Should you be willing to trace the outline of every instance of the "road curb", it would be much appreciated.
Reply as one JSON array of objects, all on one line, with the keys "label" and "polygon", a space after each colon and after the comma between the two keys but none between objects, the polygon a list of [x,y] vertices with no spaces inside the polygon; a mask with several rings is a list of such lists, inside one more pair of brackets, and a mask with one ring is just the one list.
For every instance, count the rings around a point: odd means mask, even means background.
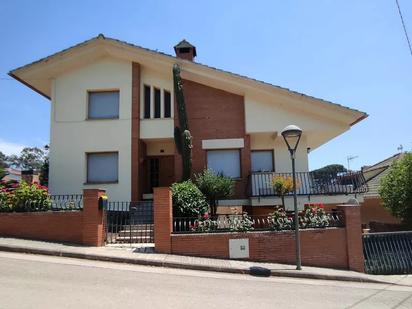
[{"label": "road curb", "polygon": [[[53,250],[25,247],[20,247],[4,245],[0,245],[0,251],[7,252],[34,254],[52,256],[73,258],[120,263],[160,267],[164,267],[180,269],[206,271],[210,271],[226,273],[241,274],[251,274],[250,269],[241,268],[223,267],[195,264],[179,263],[175,262],[154,260],[107,256],[94,254]],[[333,275],[319,274],[302,271],[293,271],[287,270],[283,271],[277,270],[271,270],[270,275],[276,277],[302,278],[309,279],[328,280],[343,281],[363,283],[368,283],[391,284],[393,285],[406,286],[401,284],[391,283],[375,279],[352,276]]]}]

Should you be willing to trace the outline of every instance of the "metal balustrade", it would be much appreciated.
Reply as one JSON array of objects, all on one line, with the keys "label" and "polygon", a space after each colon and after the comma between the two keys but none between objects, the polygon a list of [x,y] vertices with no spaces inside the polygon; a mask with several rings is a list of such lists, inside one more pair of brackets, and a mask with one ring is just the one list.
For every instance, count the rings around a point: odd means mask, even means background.
[{"label": "metal balustrade", "polygon": [[[297,187],[296,190],[298,195],[322,195],[357,194],[367,192],[368,188],[362,172],[353,172],[333,174],[334,173],[305,172],[296,172]],[[277,195],[273,188],[273,178],[278,176],[286,178],[292,177],[292,173],[259,172],[253,172],[249,177],[249,182],[248,191],[250,197],[256,197],[275,196]],[[292,195],[292,193],[288,193],[287,195]]]}]

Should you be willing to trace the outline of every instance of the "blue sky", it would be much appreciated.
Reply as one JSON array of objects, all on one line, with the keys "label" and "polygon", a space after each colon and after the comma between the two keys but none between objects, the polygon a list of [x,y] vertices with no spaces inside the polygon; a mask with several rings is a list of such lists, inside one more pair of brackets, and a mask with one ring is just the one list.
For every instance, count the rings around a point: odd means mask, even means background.
[{"label": "blue sky", "polygon": [[[395,0],[265,1],[113,1],[10,1],[0,1],[0,107],[1,113],[0,150],[8,153],[17,151],[24,145],[41,146],[48,143],[50,102],[6,75],[9,70],[36,60],[90,38],[100,33],[146,47],[173,54],[173,45],[184,37],[197,46],[197,61],[206,64],[262,80],[367,112],[370,116],[347,132],[312,152],[310,156],[310,169],[333,163],[346,164],[347,155],[359,156],[351,164],[352,169],[379,161],[395,153],[401,143],[405,150],[412,150],[412,58],[409,52],[397,10]],[[412,1],[399,0],[410,36],[412,36]]]}]

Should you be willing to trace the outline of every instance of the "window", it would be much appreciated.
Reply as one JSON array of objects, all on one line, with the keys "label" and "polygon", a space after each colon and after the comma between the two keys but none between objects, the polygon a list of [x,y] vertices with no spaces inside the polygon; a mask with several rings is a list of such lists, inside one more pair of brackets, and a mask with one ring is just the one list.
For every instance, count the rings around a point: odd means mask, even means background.
[{"label": "window", "polygon": [[144,118],[147,118],[145,119],[151,118],[150,114],[151,98],[151,90],[150,86],[145,85],[144,88]]},{"label": "window", "polygon": [[164,90],[164,117],[166,118],[170,118],[171,116],[171,93],[168,91]]},{"label": "window", "polygon": [[87,153],[87,183],[113,183],[118,181],[118,152],[110,152],[106,153]]},{"label": "window", "polygon": [[274,171],[273,164],[273,151],[271,150],[261,150],[257,151],[252,151],[251,154],[251,166],[252,172],[272,172]]},{"label": "window", "polygon": [[102,91],[100,92],[89,92],[88,97],[88,119],[115,119],[119,118],[119,91]]},{"label": "window", "polygon": [[207,167],[212,170],[216,173],[222,173],[223,175],[235,178],[240,178],[240,152],[237,148],[236,150],[211,150],[207,151]]},{"label": "window", "polygon": [[155,88],[154,91],[154,118],[160,118],[161,116],[161,93],[160,89]]}]

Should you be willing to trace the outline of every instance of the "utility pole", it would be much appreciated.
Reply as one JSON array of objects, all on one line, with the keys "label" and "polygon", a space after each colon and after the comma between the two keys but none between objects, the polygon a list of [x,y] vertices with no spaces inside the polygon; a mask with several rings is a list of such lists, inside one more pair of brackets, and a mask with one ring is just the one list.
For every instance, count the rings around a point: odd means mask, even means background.
[{"label": "utility pole", "polygon": [[349,173],[350,170],[350,162],[355,159],[359,157],[357,156],[349,156],[351,155],[347,156],[347,169]]}]

